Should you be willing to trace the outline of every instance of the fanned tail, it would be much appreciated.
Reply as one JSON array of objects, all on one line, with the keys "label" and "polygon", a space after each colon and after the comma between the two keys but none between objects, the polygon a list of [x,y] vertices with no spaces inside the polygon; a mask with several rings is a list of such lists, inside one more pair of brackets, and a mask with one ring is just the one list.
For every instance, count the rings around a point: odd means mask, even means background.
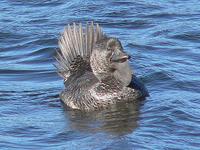
[{"label": "fanned tail", "polygon": [[67,27],[65,27],[64,31],[60,38],[58,43],[60,49],[61,50],[57,51],[56,61],[57,59],[58,64],[55,65],[58,71],[58,74],[66,80],[68,77],[78,70],[82,71],[80,69],[80,68],[84,69],[83,64],[88,64],[89,66],[89,59],[93,49],[94,44],[99,40],[100,40],[105,37],[100,26],[98,24],[94,25],[93,21],[91,23],[86,25],[85,29],[83,29],[82,24],[76,25],[78,24],[73,23],[73,25],[67,25]]}]

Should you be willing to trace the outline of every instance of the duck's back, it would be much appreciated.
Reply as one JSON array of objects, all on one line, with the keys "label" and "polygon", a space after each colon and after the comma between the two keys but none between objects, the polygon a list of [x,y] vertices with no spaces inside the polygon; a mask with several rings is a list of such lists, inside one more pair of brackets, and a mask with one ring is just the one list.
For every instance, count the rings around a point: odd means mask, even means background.
[{"label": "duck's back", "polygon": [[88,71],[85,71],[81,76],[75,77],[69,77],[69,78],[65,83],[65,89],[60,95],[61,99],[67,106],[72,108],[75,109],[82,109],[87,110],[91,109],[92,102],[93,100],[90,93],[88,92],[97,84],[98,80],[97,79],[92,72]]},{"label": "duck's back", "polygon": [[68,80],[66,80],[64,84],[65,84],[65,86],[66,90],[71,92],[72,93],[78,92],[80,96],[80,94],[85,94],[86,92],[87,91],[91,89],[93,85],[94,86],[98,81],[98,80],[94,75],[93,73],[89,71],[85,71],[84,73],[79,76],[77,76],[69,77]]}]

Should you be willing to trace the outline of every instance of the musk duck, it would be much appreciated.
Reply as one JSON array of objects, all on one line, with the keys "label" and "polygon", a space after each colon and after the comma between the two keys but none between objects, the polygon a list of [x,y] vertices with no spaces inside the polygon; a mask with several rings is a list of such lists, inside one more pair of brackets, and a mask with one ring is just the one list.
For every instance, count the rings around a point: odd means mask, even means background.
[{"label": "musk duck", "polygon": [[74,23],[65,27],[64,31],[59,40],[59,49],[56,56],[57,63],[56,64],[58,74],[64,79],[65,89],[61,92],[60,97],[63,102],[70,108],[89,111],[108,107],[110,105],[114,104],[118,102],[133,102],[144,97],[148,96],[148,92],[142,83],[133,73],[129,65],[129,57],[124,50],[120,41],[116,38],[110,37],[103,33],[102,28],[97,24],[92,23],[87,24],[85,28],[80,24],[76,24]]}]

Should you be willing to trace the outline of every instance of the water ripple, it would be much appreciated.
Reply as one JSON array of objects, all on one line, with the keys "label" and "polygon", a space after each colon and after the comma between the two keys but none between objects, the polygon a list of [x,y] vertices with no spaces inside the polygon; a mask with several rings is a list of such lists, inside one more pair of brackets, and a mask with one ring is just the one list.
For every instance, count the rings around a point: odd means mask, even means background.
[{"label": "water ripple", "polygon": [[[157,1],[149,0],[135,1],[125,0],[107,1],[103,0],[99,1],[79,0],[72,1],[56,0],[31,0],[27,1],[23,0],[2,0],[0,4],[0,42],[0,149],[93,149],[190,149],[199,149],[200,145],[200,119],[199,115],[200,107],[200,92],[199,61],[200,35],[199,28],[200,24],[199,13],[200,12],[199,1],[195,0],[187,1]],[[104,30],[108,35],[119,38],[124,46],[124,50],[129,53],[132,57],[130,64],[133,69],[135,74],[144,82],[150,92],[150,96],[144,101],[138,102],[135,104],[118,104],[100,112],[87,113],[68,109],[60,102],[59,94],[64,87],[62,79],[58,76],[53,65],[55,52],[58,48],[57,41],[65,25],[74,21],[84,23],[92,20],[97,22],[104,27]]]}]

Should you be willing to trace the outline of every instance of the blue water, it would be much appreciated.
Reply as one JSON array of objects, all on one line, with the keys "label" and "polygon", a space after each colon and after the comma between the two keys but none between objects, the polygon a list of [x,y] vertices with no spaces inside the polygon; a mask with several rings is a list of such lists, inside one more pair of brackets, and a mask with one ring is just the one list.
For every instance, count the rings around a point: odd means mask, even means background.
[{"label": "blue water", "polygon": [[[138,1],[102,0],[97,1],[81,0],[68,1],[60,0],[1,0],[0,7],[0,149],[4,150],[20,149],[59,149],[74,150],[78,149],[85,150],[133,150],[150,149],[154,150],[171,149],[200,149],[200,51],[200,1],[196,0],[185,1],[181,0],[142,0]],[[74,22],[80,22],[85,23],[91,20],[97,22],[103,27],[105,32],[111,36],[117,37],[122,41],[125,51],[132,56],[131,65],[136,75],[142,79],[149,91],[150,95],[146,100],[136,105],[132,105],[116,106],[111,109],[98,112],[86,113],[66,109],[60,101],[59,94],[63,88],[63,81],[57,74],[53,65],[55,52],[58,47],[57,42],[60,34],[66,24]]]}]

